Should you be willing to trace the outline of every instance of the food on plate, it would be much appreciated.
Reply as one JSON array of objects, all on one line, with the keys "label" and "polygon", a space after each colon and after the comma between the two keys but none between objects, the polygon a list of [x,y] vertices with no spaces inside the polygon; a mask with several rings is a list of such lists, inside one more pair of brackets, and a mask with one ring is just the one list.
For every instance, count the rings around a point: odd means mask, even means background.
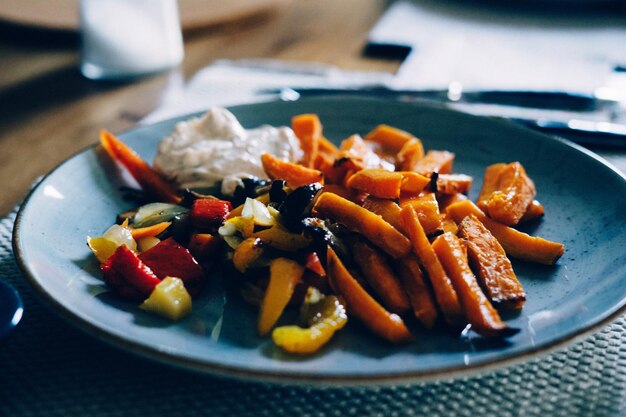
[{"label": "food on plate", "polygon": [[[441,325],[457,330],[468,326],[483,337],[502,338],[516,334],[499,313],[522,308],[527,296],[508,257],[551,265],[563,254],[564,245],[518,231],[518,224],[543,218],[546,209],[537,201],[535,184],[520,162],[498,163],[486,167],[483,184],[475,204],[468,196],[474,178],[453,170],[456,154],[447,150],[425,149],[420,139],[403,129],[382,124],[361,136],[357,132],[336,145],[325,136],[322,122],[316,114],[302,114],[292,117],[291,128],[266,126],[245,130],[230,111],[214,108],[201,117],[178,123],[173,133],[162,140],[153,167],[109,132],[101,132],[101,143],[107,154],[132,174],[149,200],[126,212],[117,214],[117,221],[99,237],[88,237],[87,243],[101,265],[103,281],[120,297],[139,304],[141,309],[174,320],[182,320],[192,312],[193,299],[203,292],[215,265],[231,267],[229,282],[244,300],[258,309],[257,333],[288,353],[307,356],[322,349],[353,317],[374,335],[391,343],[411,343],[417,334]],[[299,311],[299,321],[286,311]]]}]

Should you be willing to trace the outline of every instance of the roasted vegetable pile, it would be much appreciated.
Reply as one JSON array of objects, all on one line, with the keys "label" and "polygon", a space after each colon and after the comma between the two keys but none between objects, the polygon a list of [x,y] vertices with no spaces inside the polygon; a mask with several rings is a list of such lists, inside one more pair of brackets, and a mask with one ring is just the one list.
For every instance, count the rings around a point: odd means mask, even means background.
[{"label": "roasted vegetable pile", "polygon": [[[523,307],[526,295],[508,257],[551,265],[563,254],[564,245],[520,232],[517,225],[538,220],[544,215],[543,206],[537,201],[534,183],[519,162],[499,163],[487,167],[478,199],[475,204],[466,197],[474,179],[453,171],[454,154],[445,150],[424,150],[421,141],[410,133],[382,124],[363,137],[356,134],[342,141],[338,147],[325,138],[317,115],[305,114],[292,118],[292,128],[300,141],[304,156],[298,165],[267,154],[259,155],[268,179],[243,178],[233,197],[177,190],[113,135],[102,131],[101,142],[108,154],[127,169],[155,201],[119,215],[116,223],[100,237],[88,238],[88,244],[100,262],[105,283],[122,298],[141,303],[141,308],[177,320],[190,313],[192,298],[201,292],[213,266],[224,261],[233,264],[241,297],[259,309],[258,334],[271,337],[275,344],[286,351],[299,354],[313,354],[352,318],[361,322],[377,336],[396,344],[411,341],[414,333],[441,324],[457,330],[468,326],[484,337],[507,337],[517,333],[500,318],[501,310],[515,310]],[[286,326],[275,326],[287,308],[300,309],[301,322]],[[407,324],[413,316],[422,329]]]}]

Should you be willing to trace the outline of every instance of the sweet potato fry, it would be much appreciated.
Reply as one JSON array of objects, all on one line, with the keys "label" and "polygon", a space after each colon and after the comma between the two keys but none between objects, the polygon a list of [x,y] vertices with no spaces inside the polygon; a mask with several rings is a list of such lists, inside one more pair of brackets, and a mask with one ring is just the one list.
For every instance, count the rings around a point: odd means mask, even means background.
[{"label": "sweet potato fry", "polygon": [[396,169],[402,171],[414,171],[417,164],[424,156],[424,149],[421,140],[415,138],[406,142],[396,155]]},{"label": "sweet potato fry", "polygon": [[398,198],[400,194],[403,177],[401,173],[389,171],[384,169],[364,169],[357,172],[348,178],[346,182],[347,187],[368,193],[376,197],[392,199]]},{"label": "sweet potato fry", "polygon": [[332,249],[328,246],[327,255],[327,271],[330,284],[335,293],[344,299],[347,304],[348,314],[353,315],[374,333],[393,343],[402,343],[410,341],[413,337],[401,318],[397,315],[389,312],[371,297],[351,275]]},{"label": "sweet potato fry", "polygon": [[410,255],[400,260],[397,270],[408,296],[415,317],[425,328],[430,329],[434,326],[439,314],[431,291],[421,270],[418,261]]},{"label": "sweet potato fry", "polygon": [[413,172],[394,172],[383,169],[374,168],[372,169],[363,169],[355,173],[347,179],[346,186],[372,195],[375,197],[391,199],[399,198],[401,194],[419,194],[429,182],[429,178]]},{"label": "sweet potato fry", "polygon": [[545,212],[543,205],[537,200],[533,200],[520,220],[518,224],[527,223],[540,218],[544,216]]},{"label": "sweet potato fry", "polygon": [[400,282],[389,265],[385,255],[368,243],[362,240],[358,240],[352,246],[354,257],[362,272],[373,291],[386,309],[397,314],[402,314],[409,310],[410,305],[408,297]]},{"label": "sweet potato fry", "polygon": [[417,214],[413,207],[409,206],[402,209],[401,215],[405,230],[410,238],[414,251],[417,255],[420,262],[426,271],[430,280],[437,302],[443,314],[446,321],[453,326],[458,326],[464,324],[464,319],[458,297],[450,279],[445,272],[430,243],[422,227]]},{"label": "sweet potato fry", "polygon": [[413,171],[420,173],[420,174],[429,176],[434,172],[441,174],[448,174],[452,172],[452,170],[455,154],[450,152],[438,150],[431,150],[426,153],[424,157],[418,161],[413,167]]},{"label": "sweet potato fry", "polygon": [[400,198],[400,207],[403,208],[410,206],[414,209],[426,234],[429,235],[441,229],[441,223],[442,217],[439,208],[435,193],[427,193],[417,197],[405,198]]},{"label": "sweet potato fry", "polygon": [[175,188],[168,183],[146,162],[136,153],[112,134],[105,130],[100,131],[100,141],[102,146],[110,157],[124,166],[144,190],[163,202],[178,203],[182,200],[177,194]]},{"label": "sweet potato fry", "polygon": [[319,150],[318,148],[319,153],[328,155],[334,157],[336,157],[339,153],[339,148],[326,138],[322,135],[319,139]]},{"label": "sweet potato fry", "polygon": [[364,140],[374,142],[380,145],[384,153],[397,154],[408,141],[415,139],[414,135],[400,129],[384,124],[380,124],[367,134],[364,138]]},{"label": "sweet potato fry", "polygon": [[445,211],[459,224],[466,216],[472,214],[489,230],[502,246],[508,255],[518,259],[550,265],[554,264],[564,254],[564,248],[563,244],[551,241],[538,237],[534,237],[497,222],[489,218],[470,200],[467,200],[450,205]]},{"label": "sweet potato fry", "polygon": [[292,129],[298,138],[304,154],[301,164],[312,169],[318,153],[320,140],[322,133],[322,125],[319,118],[316,114],[301,114],[293,117],[291,123]]},{"label": "sweet potato fry", "polygon": [[466,253],[459,238],[449,233],[442,234],[434,241],[432,246],[437,256],[451,280],[461,303],[466,318],[476,332],[487,337],[505,337],[517,333],[518,329],[509,328],[501,319],[499,315],[482,291],[468,264]]},{"label": "sweet potato fry", "polygon": [[438,174],[436,182],[438,194],[444,194],[451,195],[459,193],[464,194],[468,193],[472,185],[473,180],[472,177],[464,174]]},{"label": "sweet potato fry", "polygon": [[507,165],[499,172],[498,179],[498,186],[496,190],[492,192],[487,202],[487,214],[493,219],[501,223],[511,226],[516,225],[522,217],[533,200],[536,194],[535,186],[533,182],[527,175],[522,165],[518,162],[514,162]]},{"label": "sweet potato fry", "polygon": [[442,195],[438,195],[437,198],[439,208],[440,212],[445,212],[445,209],[450,205],[457,202],[466,200],[469,198],[464,194],[458,193],[456,194]]},{"label": "sweet potato fry", "polygon": [[474,215],[466,216],[458,227],[458,236],[465,240],[468,251],[468,258],[484,291],[492,303],[507,309],[518,309],[522,307],[526,298],[525,291],[515,275],[513,268],[502,247],[497,240]]},{"label": "sweet potato fry", "polygon": [[313,212],[322,217],[330,218],[361,234],[381,249],[394,258],[400,258],[407,255],[411,249],[411,244],[406,237],[380,216],[341,197],[335,194],[329,193],[323,193],[318,198],[313,208]]},{"label": "sweet potato fry", "polygon": [[378,198],[370,196],[368,196],[363,202],[362,206],[368,210],[382,217],[386,222],[390,223],[393,227],[407,235],[404,232],[403,225],[400,217],[401,209],[397,203],[391,200]]},{"label": "sweet potato fry", "polygon": [[490,197],[492,193],[498,189],[499,183],[499,175],[502,170],[507,165],[503,163],[496,163],[498,164],[493,164],[487,167],[485,170],[483,178],[483,183],[477,199],[476,204],[479,208],[485,212],[487,212],[487,205]]},{"label": "sweet potato fry", "polygon": [[281,160],[265,152],[261,157],[263,168],[267,175],[272,179],[280,179],[285,180],[290,187],[295,188],[317,182],[323,182],[323,175],[320,171],[300,165]]}]

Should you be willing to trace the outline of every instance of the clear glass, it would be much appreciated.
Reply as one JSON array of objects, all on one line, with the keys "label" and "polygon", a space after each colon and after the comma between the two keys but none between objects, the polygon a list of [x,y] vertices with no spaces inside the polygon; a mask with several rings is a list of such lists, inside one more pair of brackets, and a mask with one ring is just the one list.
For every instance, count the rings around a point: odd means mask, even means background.
[{"label": "clear glass", "polygon": [[80,12],[82,36],[81,71],[85,77],[92,79],[127,79],[150,74],[173,68],[182,62],[184,52],[177,0],[80,0]]}]

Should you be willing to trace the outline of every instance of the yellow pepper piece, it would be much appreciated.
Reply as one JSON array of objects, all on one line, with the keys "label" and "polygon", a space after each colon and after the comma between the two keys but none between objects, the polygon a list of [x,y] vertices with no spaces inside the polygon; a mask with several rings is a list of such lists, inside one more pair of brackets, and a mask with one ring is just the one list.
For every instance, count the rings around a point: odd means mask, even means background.
[{"label": "yellow pepper piece", "polygon": [[239,272],[244,273],[249,268],[262,265],[263,263],[261,257],[265,254],[265,249],[262,241],[258,238],[249,238],[241,242],[234,251],[232,261],[234,266]]},{"label": "yellow pepper piece", "polygon": [[284,326],[276,328],[272,334],[272,338],[275,344],[287,352],[298,354],[310,354],[317,351],[332,338],[335,332],[344,327],[347,322],[347,317],[345,307],[341,304],[336,296],[328,296],[323,298],[312,306],[317,312],[308,320],[310,327],[304,328],[297,326]]},{"label": "yellow pepper piece", "polygon": [[105,263],[111,255],[115,252],[119,245],[119,244],[113,241],[103,237],[98,237],[94,238],[88,237],[87,240],[88,245],[91,250],[98,259],[100,263]]},{"label": "yellow pepper piece", "polygon": [[270,276],[268,285],[261,305],[258,323],[258,331],[261,336],[267,335],[279,318],[292,296],[296,285],[300,280],[304,272],[304,267],[295,261],[285,258],[275,258],[270,263]]},{"label": "yellow pepper piece", "polygon": [[141,309],[162,316],[171,320],[178,320],[190,314],[192,309],[192,300],[181,279],[172,277],[166,277],[156,286],[148,298],[140,306]]},{"label": "yellow pepper piece", "polygon": [[251,236],[259,238],[267,245],[280,250],[289,251],[296,251],[307,247],[311,242],[311,240],[307,238],[302,234],[298,234],[290,232],[277,222],[273,227],[256,232]]}]

